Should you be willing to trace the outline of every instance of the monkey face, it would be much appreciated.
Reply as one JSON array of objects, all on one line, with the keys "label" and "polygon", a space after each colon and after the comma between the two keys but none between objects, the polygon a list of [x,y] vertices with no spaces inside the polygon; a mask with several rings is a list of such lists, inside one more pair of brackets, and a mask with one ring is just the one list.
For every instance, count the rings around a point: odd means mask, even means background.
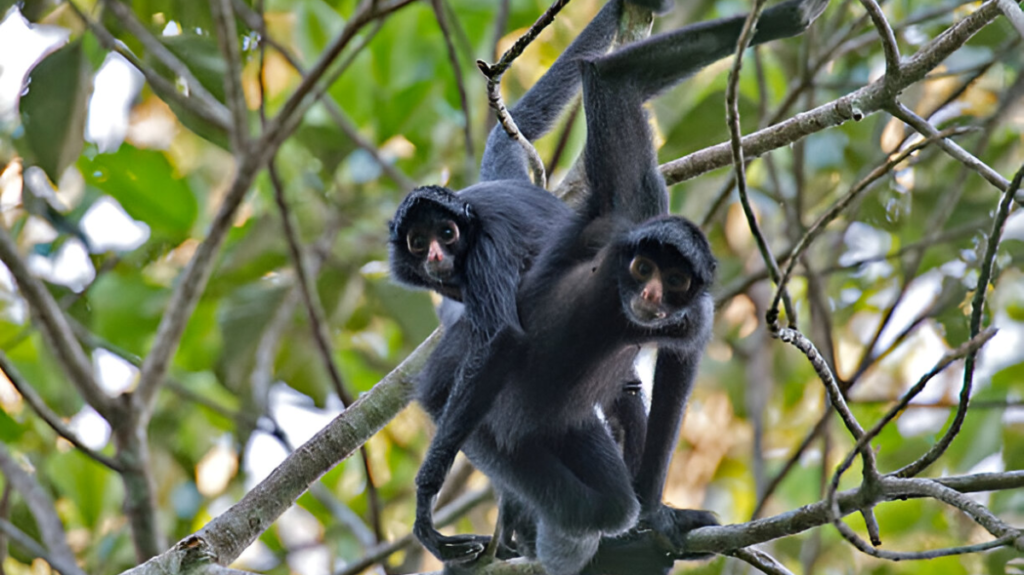
[{"label": "monkey face", "polygon": [[392,243],[394,249],[403,261],[405,269],[419,278],[419,284],[447,295],[461,300],[461,277],[463,262],[468,246],[466,229],[469,223],[443,206],[433,202],[422,201],[405,212],[399,228],[399,235]]},{"label": "monkey face", "polygon": [[628,269],[629,277],[624,286],[628,289],[627,307],[631,316],[640,324],[657,324],[667,320],[688,303],[692,279],[687,267],[677,262],[668,261],[659,254],[636,253],[631,260]]},{"label": "monkey face", "polygon": [[455,270],[456,254],[462,251],[459,225],[452,219],[445,217],[442,213],[427,214],[412,225],[406,235],[406,247],[409,253],[420,261],[421,268],[428,280],[443,284],[450,283]]}]

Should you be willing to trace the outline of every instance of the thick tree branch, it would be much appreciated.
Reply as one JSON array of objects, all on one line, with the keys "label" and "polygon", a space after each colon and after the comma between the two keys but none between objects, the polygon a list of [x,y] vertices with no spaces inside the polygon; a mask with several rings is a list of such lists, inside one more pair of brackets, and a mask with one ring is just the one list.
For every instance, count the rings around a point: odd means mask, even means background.
[{"label": "thick tree branch", "polygon": [[197,532],[179,542],[167,552],[128,572],[136,575],[162,572],[166,567],[184,563],[229,565],[264,531],[314,482],[335,465],[348,457],[389,422],[412,400],[412,377],[419,371],[440,338],[439,330],[429,337],[394,370],[350,407],[289,456],[262,482],[251,490],[237,503]]}]

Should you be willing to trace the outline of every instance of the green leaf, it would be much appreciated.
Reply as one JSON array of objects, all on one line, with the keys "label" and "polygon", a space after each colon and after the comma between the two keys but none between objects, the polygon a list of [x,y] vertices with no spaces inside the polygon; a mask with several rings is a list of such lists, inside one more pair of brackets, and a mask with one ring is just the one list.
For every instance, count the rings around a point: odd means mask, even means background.
[{"label": "green leaf", "polygon": [[45,463],[45,469],[50,480],[57,486],[61,499],[66,498],[77,506],[82,523],[92,529],[97,528],[101,519],[110,514],[118,514],[117,504],[122,498],[120,483],[113,472],[102,465],[98,465],[80,452],[76,450],[51,456]]},{"label": "green leaf", "polygon": [[79,165],[88,183],[115,198],[130,216],[147,224],[153,235],[177,243],[187,238],[198,214],[198,204],[189,184],[178,174],[163,153],[122,145],[117,152],[110,154],[99,154],[91,159],[82,158]]},{"label": "green leaf", "polygon": [[20,100],[21,121],[25,131],[25,141],[33,162],[44,170],[52,181],[58,181],[63,171],[77,159],[83,147],[87,106],[92,87],[91,73],[80,41],[74,41],[52,53],[40,62],[30,74],[28,80],[28,91]]},{"label": "green leaf", "polygon": [[0,408],[0,440],[8,444],[18,439],[22,435],[22,430],[18,423],[8,415],[4,409]]},{"label": "green leaf", "polygon": [[88,300],[91,317],[88,322],[92,331],[112,343],[138,355],[143,355],[148,348],[151,338],[155,332],[168,295],[165,289],[148,283],[137,271],[126,266],[100,276],[89,289]]}]

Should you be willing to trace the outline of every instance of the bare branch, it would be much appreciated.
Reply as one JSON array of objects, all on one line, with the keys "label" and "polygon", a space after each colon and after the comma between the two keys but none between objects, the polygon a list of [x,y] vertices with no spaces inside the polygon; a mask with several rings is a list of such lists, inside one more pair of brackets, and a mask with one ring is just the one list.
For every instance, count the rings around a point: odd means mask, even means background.
[{"label": "bare branch", "polygon": [[[55,567],[61,565],[60,569],[67,575],[86,575],[76,566],[75,555],[67,543],[64,528],[54,506],[54,502],[38,482],[16,462],[4,443],[0,442],[0,469],[3,473],[5,481],[10,483],[21,496],[35,520],[36,524],[49,555],[54,561],[47,560]],[[47,554],[42,553],[38,556],[46,558]],[[15,536],[11,531],[7,531],[8,535]]]},{"label": "bare branch", "polygon": [[228,108],[232,116],[232,121],[229,133],[232,143],[232,147],[236,155],[245,152],[249,141],[248,110],[242,87],[242,64],[237,39],[237,32],[234,15],[229,0],[214,0],[209,3],[212,16],[217,29],[217,40],[227,68],[223,81]]},{"label": "bare branch", "polygon": [[412,398],[412,374],[417,373],[440,338],[440,330],[429,337],[400,365],[372,389],[292,454],[265,480],[247,493],[236,505],[175,546],[201,548],[212,561],[221,565],[229,564],[315,481],[332,467],[349,456],[394,417]]},{"label": "bare branch", "polygon": [[[402,537],[379,546],[360,559],[345,566],[334,575],[357,575],[373,565],[382,562],[395,553],[409,548],[418,544],[413,534],[410,533]],[[489,487],[464,493],[449,504],[438,510],[435,514],[435,522],[440,528],[449,525],[461,518],[478,505],[492,498],[494,494]]]},{"label": "bare branch", "polygon": [[31,385],[27,383],[6,355],[0,350],[0,370],[32,408],[59,436],[64,438],[84,454],[92,459],[114,471],[121,471],[122,467],[119,462],[86,446],[76,434],[46,405],[44,400]]},{"label": "bare branch", "polygon": [[[830,503],[834,517],[833,523],[846,539],[859,549],[871,548],[841,521],[837,502],[835,497],[841,476],[851,465],[856,453],[869,446],[871,440],[903,410],[924,388],[928,382],[955,361],[969,354],[974,354],[995,335],[996,330],[989,329],[975,337],[959,348],[946,353],[941,360],[903,395],[898,403],[868,431],[858,439],[854,447],[834,472],[826,494],[826,500]],[[875,546],[879,545],[880,541],[872,540]],[[877,534],[877,526],[873,532]]]},{"label": "bare branch", "polygon": [[378,0],[363,0],[353,15],[349,18],[341,32],[325,49],[315,64],[307,72],[293,94],[288,99],[277,116],[268,124],[260,140],[256,145],[259,148],[275,149],[290,132],[289,127],[295,124],[318,98],[306,98],[312,93],[331,65],[354,38],[357,32],[370,22],[384,18],[393,12],[414,2],[416,0],[396,0],[380,7]]},{"label": "bare branch", "polygon": [[[969,152],[950,140],[944,138],[937,140],[938,145],[948,154],[969,168],[977,172],[999,190],[1005,191],[1010,183],[1004,177]],[[925,137],[934,137],[938,134],[938,130],[928,122],[907,108],[902,104],[898,102],[885,106],[894,116],[905,122]]]},{"label": "bare branch", "polygon": [[1011,23],[1019,35],[1024,39],[1024,14],[1019,5],[1011,0],[996,0],[996,2],[1002,12]]},{"label": "bare branch", "polygon": [[885,17],[881,8],[876,0],[860,0],[872,21],[881,39],[886,61],[886,74],[894,75],[898,74],[901,59],[897,42],[893,31]]},{"label": "bare branch", "polygon": [[155,37],[136,17],[131,8],[125,5],[118,0],[103,0],[103,5],[115,15],[128,32],[137,38],[151,55],[170,70],[174,74],[185,82],[189,96],[195,97],[214,117],[218,118],[218,124],[225,126],[230,126],[231,113],[202,84],[186,65]]},{"label": "bare branch", "polygon": [[74,561],[74,557],[68,558],[60,558],[49,553],[38,543],[27,534],[12,523],[0,517],[0,531],[13,542],[27,550],[31,555],[43,559],[55,570],[65,575],[85,575],[85,572],[80,569]]},{"label": "bare branch", "polygon": [[794,575],[787,568],[768,554],[753,547],[734,550],[728,554],[746,562],[767,575]]},{"label": "bare branch", "polygon": [[99,414],[112,423],[118,411],[117,404],[99,386],[95,378],[90,360],[75,337],[62,309],[40,280],[31,274],[17,250],[16,244],[4,226],[0,223],[0,261],[8,268],[18,285],[20,293],[24,297],[37,320],[37,325],[49,344],[49,349],[56,355],[58,362],[74,387]]},{"label": "bare branch", "polygon": [[[859,120],[882,109],[892,101],[892,96],[920,80],[976,33],[998,16],[999,12],[994,0],[990,0],[974,12],[948,29],[918,52],[901,64],[899,73],[894,80],[884,77],[850,94],[767,128],[745,136],[741,142],[745,157],[759,156],[773,149],[789,145],[809,135],[840,124],[852,119]],[[671,185],[732,163],[731,143],[725,142],[663,164],[660,168],[667,184]]]},{"label": "bare branch", "polygon": [[552,23],[558,12],[567,4],[569,0],[556,0],[538,19],[524,35],[519,38],[502,56],[496,64],[490,65],[480,60],[477,61],[477,66],[488,80],[487,88],[489,103],[496,113],[498,120],[510,138],[514,139],[525,151],[535,186],[546,188],[546,176],[543,162],[533,145],[521,133],[507,109],[500,95],[500,85],[502,76],[512,63],[539,34],[545,28]]},{"label": "bare branch", "polygon": [[[730,147],[740,201],[750,229],[763,260],[774,282],[778,283],[781,275],[776,261],[758,223],[748,196],[745,173],[745,162],[743,149],[740,143],[742,135],[738,105],[739,89],[739,78],[743,60],[743,54],[753,37],[756,24],[764,5],[765,0],[756,0],[753,9],[745,21],[737,44],[735,57],[726,90],[726,114],[730,135]],[[787,318],[791,325],[795,325],[796,319],[795,311],[787,295],[786,300]]]},{"label": "bare branch", "polygon": [[86,16],[76,5],[73,1],[68,0],[67,4],[76,15],[94,35],[105,49],[115,52],[123,57],[143,75],[154,91],[161,98],[193,113],[202,120],[219,129],[226,130],[230,124],[230,117],[225,108],[215,109],[210,107],[197,96],[193,97],[179,92],[175,84],[163,77],[151,67],[146,65],[99,23]]},{"label": "bare branch", "polygon": [[928,145],[953,134],[964,133],[969,130],[960,128],[952,128],[919,141],[905,148],[874,169],[866,176],[858,182],[811,226],[800,239],[793,248],[787,259],[787,265],[773,297],[771,308],[777,310],[783,293],[783,289],[788,281],[800,257],[813,241],[818,237],[825,227],[841,214],[859,194],[868,189],[875,183],[911,155]]},{"label": "bare branch", "polygon": [[435,17],[444,39],[449,60],[454,75],[463,113],[463,128],[467,170],[466,177],[471,179],[474,168],[475,160],[475,153],[471,125],[471,113],[464,79],[453,40],[449,28],[442,0],[430,0]]},{"label": "bare branch", "polygon": [[[324,104],[329,115],[342,132],[360,148],[369,153],[387,176],[402,189],[413,189],[417,184],[400,170],[382,157],[377,147],[363,136],[334,99],[326,96],[326,89],[318,89],[312,94],[319,101]],[[275,41],[269,34],[262,17],[254,11],[242,0],[233,0],[233,7],[249,28],[259,33],[262,42],[274,48],[301,77],[307,73],[301,63],[288,48]],[[338,75],[337,71],[330,76],[324,84],[331,85]],[[367,42],[365,40],[351,52],[358,53]]]},{"label": "bare branch", "polygon": [[[1021,186],[1024,175],[1024,166],[1022,166],[1001,198],[988,240],[985,253],[980,267],[978,281],[972,301],[972,308],[970,322],[970,334],[973,339],[981,333],[981,325],[989,283],[992,278],[994,262],[1005,224],[1014,198]],[[893,475],[900,477],[913,477],[935,462],[945,451],[959,432],[967,413],[972,388],[977,351],[972,351],[966,355],[963,382],[960,395],[960,403],[953,421],[944,435],[921,458],[897,471]]]}]

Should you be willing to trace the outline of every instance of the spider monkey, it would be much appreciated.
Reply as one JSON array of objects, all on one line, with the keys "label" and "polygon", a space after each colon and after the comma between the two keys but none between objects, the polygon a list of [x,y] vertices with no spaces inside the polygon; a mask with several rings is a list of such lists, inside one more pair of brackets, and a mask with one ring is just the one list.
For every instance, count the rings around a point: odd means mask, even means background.
[{"label": "spider monkey", "polygon": [[[445,297],[438,309],[440,320],[449,332],[457,321],[464,320],[459,327],[475,334],[467,346],[459,350],[458,359],[475,350],[484,355],[489,348],[484,344],[505,326],[519,329],[516,295],[521,275],[531,266],[551,230],[564,228],[575,217],[574,212],[550,193],[530,183],[524,151],[497,126],[491,133],[482,159],[481,182],[457,192],[438,186],[423,186],[412,191],[401,203],[388,227],[392,278],[410,287],[432,289]],[[580,89],[579,57],[604,53],[616,35],[621,9],[619,1],[610,2],[533,88],[510,110],[521,132],[531,141],[545,134]],[[608,372],[622,392],[600,407],[616,437],[630,470],[637,470],[646,432],[647,416],[642,389],[632,370],[633,356],[623,356],[622,365]],[[419,378],[419,398],[430,415],[438,421],[451,389],[453,377]],[[631,0],[659,12],[667,8],[667,1]]]},{"label": "spider monkey", "polygon": [[[449,330],[422,374],[427,391],[446,385],[443,396],[425,398],[429,409],[439,413],[437,433],[417,477],[417,519],[413,530],[427,549],[443,560],[464,560],[477,556],[487,538],[473,535],[443,536],[432,527],[431,503],[459,448],[517,505],[527,539],[547,572],[556,575],[579,573],[594,554],[602,536],[622,533],[639,520],[679,541],[688,530],[717,522],[707,511],[673,509],[661,503],[661,492],[685,405],[712,325],[712,305],[707,290],[714,277],[715,262],[706,239],[698,227],[683,218],[666,216],[668,200],[642,104],[662,90],[733,51],[745,17],[734,17],[690,26],[631,45],[607,55],[582,50],[573,54],[582,81],[588,133],[584,161],[590,194],[581,214],[564,225],[545,229],[536,260],[519,281],[514,301],[503,300],[518,312],[515,321],[504,322],[481,344],[473,321],[457,321]],[[652,342],[659,346],[648,427],[637,474],[631,476],[605,426],[591,406],[605,405],[618,390],[597,374],[635,354],[636,345]],[[824,10],[828,0],[788,0],[763,12],[754,44],[799,34]],[[501,133],[492,132],[482,173],[485,183],[528,182],[525,160],[514,143],[490,145]],[[557,91],[576,81],[576,74],[553,68],[523,100],[545,101],[545,90]],[[608,5],[582,34],[586,35],[609,10]],[[517,121],[531,110],[512,110]]]}]

